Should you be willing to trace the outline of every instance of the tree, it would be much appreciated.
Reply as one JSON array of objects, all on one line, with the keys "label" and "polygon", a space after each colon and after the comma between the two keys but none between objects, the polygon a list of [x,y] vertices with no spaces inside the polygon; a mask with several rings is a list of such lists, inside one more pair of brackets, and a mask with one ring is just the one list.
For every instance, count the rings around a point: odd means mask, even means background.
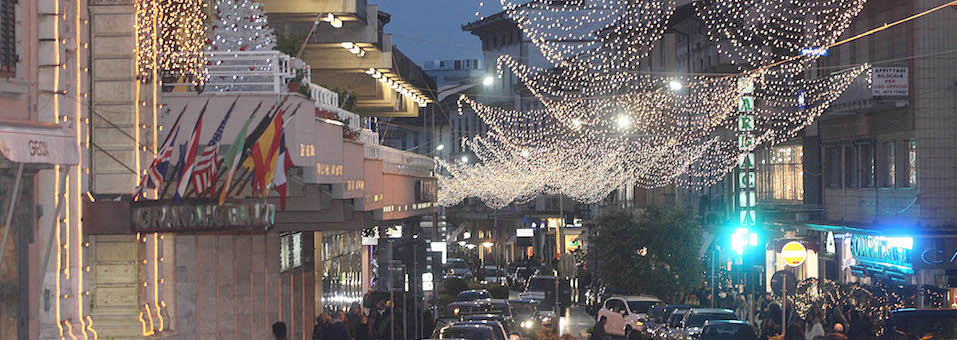
[{"label": "tree", "polygon": [[270,50],[276,45],[276,37],[272,29],[268,25],[267,19],[260,2],[251,0],[216,0],[216,17],[212,25],[210,41],[210,49],[218,52],[241,51]]},{"label": "tree", "polygon": [[632,294],[651,294],[664,299],[679,297],[700,286],[703,280],[704,264],[699,252],[703,241],[703,230],[693,215],[688,211],[674,208],[658,207],[650,207],[644,210],[613,210],[599,216],[596,222],[597,231],[590,241],[590,247],[595,251],[597,277],[613,292]]}]

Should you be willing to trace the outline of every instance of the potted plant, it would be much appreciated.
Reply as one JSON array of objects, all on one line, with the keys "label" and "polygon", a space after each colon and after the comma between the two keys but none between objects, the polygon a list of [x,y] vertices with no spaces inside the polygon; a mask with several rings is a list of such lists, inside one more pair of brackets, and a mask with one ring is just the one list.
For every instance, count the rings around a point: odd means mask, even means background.
[{"label": "potted plant", "polygon": [[288,84],[287,84],[289,92],[294,92],[299,93],[302,86],[302,81],[305,75],[304,70],[296,69],[296,76],[292,78]]}]

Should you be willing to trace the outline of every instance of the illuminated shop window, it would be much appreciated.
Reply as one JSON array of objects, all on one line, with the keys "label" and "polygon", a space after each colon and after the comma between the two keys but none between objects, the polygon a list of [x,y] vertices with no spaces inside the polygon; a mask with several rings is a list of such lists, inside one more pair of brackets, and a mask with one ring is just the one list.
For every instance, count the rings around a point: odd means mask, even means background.
[{"label": "illuminated shop window", "polygon": [[803,146],[799,145],[779,146],[757,152],[757,183],[758,198],[762,200],[803,200]]}]

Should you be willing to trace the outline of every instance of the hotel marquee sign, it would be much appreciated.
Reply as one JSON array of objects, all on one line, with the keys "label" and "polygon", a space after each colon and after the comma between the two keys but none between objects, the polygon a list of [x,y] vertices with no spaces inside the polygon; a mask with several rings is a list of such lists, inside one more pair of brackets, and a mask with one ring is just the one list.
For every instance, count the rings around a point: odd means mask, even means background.
[{"label": "hotel marquee sign", "polygon": [[131,221],[134,232],[184,232],[227,231],[241,229],[267,228],[274,224],[276,211],[275,205],[263,202],[227,202],[220,206],[215,202],[193,201],[187,201],[175,204],[167,202],[146,201],[142,203],[134,203],[131,207]]}]

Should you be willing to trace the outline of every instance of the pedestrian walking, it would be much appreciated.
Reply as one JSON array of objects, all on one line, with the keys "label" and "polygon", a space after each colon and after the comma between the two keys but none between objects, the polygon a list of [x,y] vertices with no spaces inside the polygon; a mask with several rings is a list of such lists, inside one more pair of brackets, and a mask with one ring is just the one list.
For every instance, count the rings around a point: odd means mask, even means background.
[{"label": "pedestrian walking", "polygon": [[594,325],[592,329],[589,340],[607,340],[610,338],[605,331],[605,325],[607,321],[606,317],[601,317]]},{"label": "pedestrian walking", "polygon": [[370,321],[368,317],[363,315],[360,319],[360,321],[356,328],[355,339],[358,340],[375,340],[372,332],[371,325]]},{"label": "pedestrian walking", "polygon": [[281,321],[276,321],[272,326],[272,330],[275,340],[287,340],[287,333],[286,324]]},{"label": "pedestrian walking", "polygon": [[355,340],[357,337],[357,330],[364,314],[361,305],[357,302],[353,302],[349,310],[346,321],[349,334],[351,339]]},{"label": "pedestrian walking", "polygon": [[813,339],[818,336],[823,337],[825,333],[822,322],[822,317],[819,310],[815,309],[812,313],[809,313],[809,318],[805,332],[805,339]]},{"label": "pedestrian walking", "polygon": [[336,312],[330,323],[326,327],[322,329],[320,340],[349,340],[349,333],[346,325],[345,324],[345,313],[341,312]]}]

